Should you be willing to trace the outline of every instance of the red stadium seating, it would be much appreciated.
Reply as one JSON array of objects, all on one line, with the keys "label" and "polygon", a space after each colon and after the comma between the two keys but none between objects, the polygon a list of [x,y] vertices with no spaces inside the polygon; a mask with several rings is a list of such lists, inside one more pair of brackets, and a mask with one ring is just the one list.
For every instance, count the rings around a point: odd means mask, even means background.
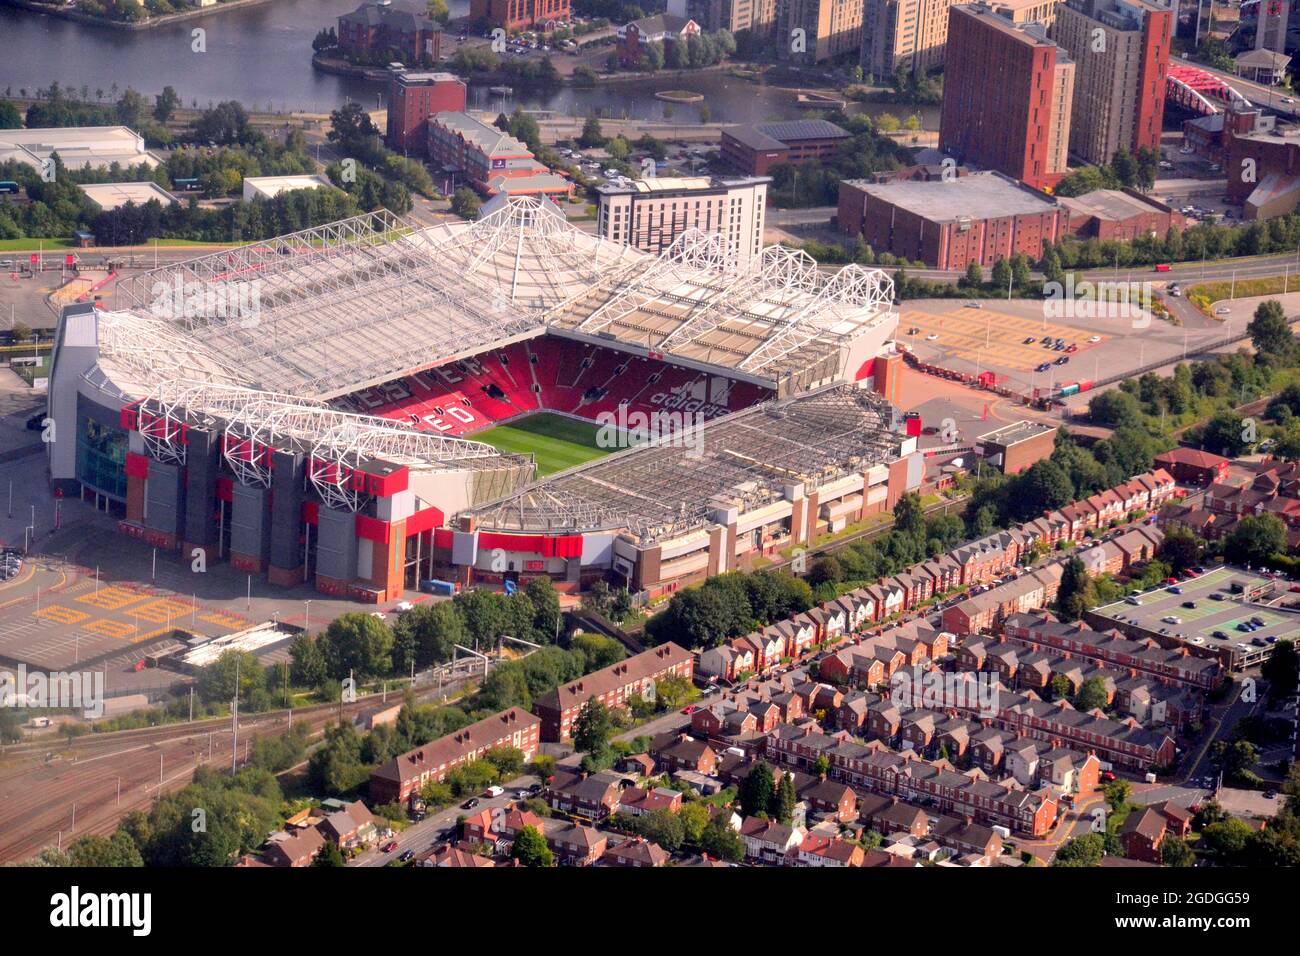
[{"label": "red stadium seating", "polygon": [[603,413],[617,414],[620,406],[626,406],[628,414],[678,411],[702,413],[706,420],[736,411],[771,397],[771,391],[746,382],[558,337],[540,336],[336,399],[337,407],[405,422],[421,429],[449,435],[466,435],[530,412],[552,410],[595,419]]}]

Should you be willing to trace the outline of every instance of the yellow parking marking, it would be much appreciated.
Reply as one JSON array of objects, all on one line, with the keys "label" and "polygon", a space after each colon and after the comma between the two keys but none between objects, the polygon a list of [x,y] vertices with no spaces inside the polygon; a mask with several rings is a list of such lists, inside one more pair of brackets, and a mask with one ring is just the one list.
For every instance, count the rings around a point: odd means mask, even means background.
[{"label": "yellow parking marking", "polygon": [[[917,345],[933,346],[964,359],[984,365],[993,364],[1021,370],[1029,370],[1044,362],[1054,362],[1065,353],[1042,347],[1041,339],[1047,336],[1077,345],[1079,350],[1068,355],[1074,361],[1097,343],[1088,343],[1089,331],[987,309],[972,309],[937,315],[904,310],[900,317],[900,340]],[[913,327],[920,329],[915,335],[907,335],[906,330]],[[936,339],[927,342],[926,336],[936,334]],[[1024,340],[1033,337],[1032,345]]]},{"label": "yellow parking marking", "polygon": [[56,604],[44,607],[35,613],[37,617],[53,621],[60,624],[71,625],[77,624],[88,619],[91,614],[61,605]]},{"label": "yellow parking marking", "polygon": [[243,619],[234,615],[223,612],[214,612],[209,614],[199,615],[199,619],[209,623],[232,627],[240,627],[245,623]]},{"label": "yellow parking marking", "polygon": [[122,639],[126,639],[134,634],[136,629],[132,624],[108,619],[97,619],[82,625],[82,629],[100,635]]},{"label": "yellow parking marking", "polygon": [[130,613],[135,618],[153,623],[163,623],[168,620],[176,620],[191,611],[191,605],[170,598],[160,598],[132,609]]},{"label": "yellow parking marking", "polygon": [[78,602],[87,604],[105,610],[119,610],[129,605],[145,600],[146,596],[114,586],[100,588],[99,593],[93,593],[77,598]]}]

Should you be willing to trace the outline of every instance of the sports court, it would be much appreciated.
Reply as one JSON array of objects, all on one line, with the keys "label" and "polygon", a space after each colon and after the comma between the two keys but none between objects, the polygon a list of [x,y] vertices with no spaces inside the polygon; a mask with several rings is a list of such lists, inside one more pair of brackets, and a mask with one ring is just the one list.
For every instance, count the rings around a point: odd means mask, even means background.
[{"label": "sports court", "polygon": [[510,424],[494,427],[472,435],[473,440],[484,442],[504,452],[519,454],[531,454],[535,456],[538,476],[544,476],[605,456],[617,448],[599,448],[596,441],[601,426],[588,421],[580,421],[556,414],[540,413],[516,421]]},{"label": "sports court", "polygon": [[[927,361],[936,352],[938,365],[954,358],[964,360],[983,369],[990,367],[1026,372],[1031,371],[1043,362],[1054,362],[1066,353],[1046,348],[1040,340],[1047,336],[1077,345],[1077,352],[1067,354],[1071,362],[1060,368],[1059,374],[1067,375],[1071,364],[1078,362],[1088,351],[1105,341],[1107,337],[1090,329],[1068,326],[1050,320],[1034,319],[1000,310],[986,303],[981,309],[945,303],[928,309],[902,308],[897,339],[912,346],[918,355]],[[1090,343],[1086,339],[1097,333],[1102,342]],[[912,327],[919,330],[913,334],[907,334]],[[1032,337],[1034,344],[1027,344],[1025,340]]]}]

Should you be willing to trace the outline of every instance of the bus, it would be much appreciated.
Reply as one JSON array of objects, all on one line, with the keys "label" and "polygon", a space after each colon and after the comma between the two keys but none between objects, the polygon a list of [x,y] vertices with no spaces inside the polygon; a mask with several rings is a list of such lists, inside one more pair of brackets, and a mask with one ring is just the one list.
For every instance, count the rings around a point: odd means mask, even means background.
[{"label": "bus", "polygon": [[173,180],[174,188],[185,191],[197,191],[200,187],[198,178],[179,178]]},{"label": "bus", "polygon": [[18,194],[20,190],[20,186],[17,182],[9,181],[0,181],[0,194]]}]

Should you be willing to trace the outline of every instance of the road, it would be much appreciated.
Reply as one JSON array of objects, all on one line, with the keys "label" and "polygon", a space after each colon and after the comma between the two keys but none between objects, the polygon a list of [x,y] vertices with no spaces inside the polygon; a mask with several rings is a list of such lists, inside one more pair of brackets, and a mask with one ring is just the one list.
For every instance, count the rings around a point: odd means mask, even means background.
[{"label": "road", "polygon": [[459,816],[480,812],[485,809],[508,808],[517,800],[516,792],[539,782],[539,778],[533,775],[523,775],[502,785],[505,791],[502,795],[494,798],[480,796],[478,805],[471,811],[462,809],[460,803],[431,814],[422,821],[412,824],[392,838],[398,847],[386,854],[377,846],[368,849],[349,862],[350,867],[382,867],[397,859],[403,852],[410,850],[418,854],[441,841],[440,832],[453,826]]}]

